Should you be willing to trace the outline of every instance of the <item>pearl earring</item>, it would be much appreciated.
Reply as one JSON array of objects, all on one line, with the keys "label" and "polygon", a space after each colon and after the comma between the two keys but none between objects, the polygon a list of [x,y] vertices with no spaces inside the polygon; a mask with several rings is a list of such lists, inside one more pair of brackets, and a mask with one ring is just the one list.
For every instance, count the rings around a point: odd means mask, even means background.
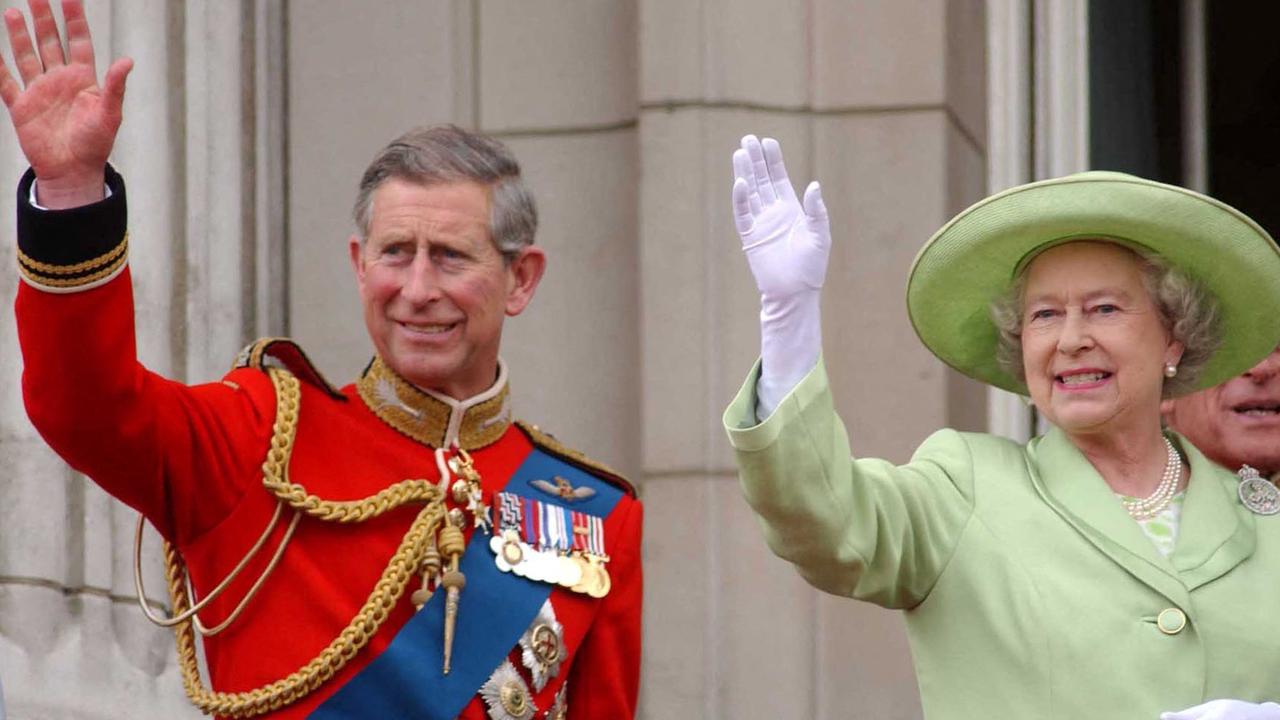
[{"label": "pearl earring", "polygon": [[1164,367],[1164,376],[1167,378],[1172,378],[1176,376],[1178,370],[1177,365],[1171,362],[1167,362]]}]

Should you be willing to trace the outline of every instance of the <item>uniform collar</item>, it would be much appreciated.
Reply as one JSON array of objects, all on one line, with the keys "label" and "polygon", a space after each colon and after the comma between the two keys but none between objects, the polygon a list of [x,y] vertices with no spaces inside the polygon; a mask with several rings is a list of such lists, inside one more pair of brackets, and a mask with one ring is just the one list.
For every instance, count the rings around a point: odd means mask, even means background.
[{"label": "uniform collar", "polygon": [[498,440],[511,424],[507,375],[504,362],[498,361],[498,378],[487,391],[460,401],[430,390],[420,388],[406,381],[383,362],[381,358],[376,356],[356,384],[357,391],[367,406],[383,421],[407,437],[433,448],[448,447],[455,444],[466,450],[482,448]]}]

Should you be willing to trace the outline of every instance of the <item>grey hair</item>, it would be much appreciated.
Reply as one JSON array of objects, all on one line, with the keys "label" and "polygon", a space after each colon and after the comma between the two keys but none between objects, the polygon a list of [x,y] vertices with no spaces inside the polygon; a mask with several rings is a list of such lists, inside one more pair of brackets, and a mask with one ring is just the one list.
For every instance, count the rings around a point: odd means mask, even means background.
[{"label": "grey hair", "polygon": [[[1193,390],[1201,372],[1221,344],[1221,332],[1217,302],[1200,284],[1156,255],[1121,246],[1133,253],[1138,260],[1144,287],[1154,303],[1163,326],[1184,348],[1176,377],[1165,379],[1162,394],[1166,398],[1181,395]],[[1025,384],[1021,337],[1028,263],[1005,292],[991,303],[990,314],[997,329],[996,359],[1002,369]]]},{"label": "grey hair", "polygon": [[454,125],[415,128],[401,135],[379,151],[362,175],[353,209],[353,218],[362,242],[367,238],[371,221],[373,192],[386,180],[395,178],[426,185],[460,182],[476,182],[488,188],[490,201],[490,236],[495,246],[508,260],[534,241],[537,225],[537,213],[533,198],[523,182],[519,165],[506,146],[494,138],[467,131]]}]

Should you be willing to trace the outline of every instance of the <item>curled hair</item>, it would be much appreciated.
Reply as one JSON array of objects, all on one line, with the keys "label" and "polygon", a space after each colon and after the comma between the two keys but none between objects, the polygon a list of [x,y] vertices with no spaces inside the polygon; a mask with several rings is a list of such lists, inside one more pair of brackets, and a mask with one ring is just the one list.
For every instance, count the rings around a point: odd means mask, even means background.
[{"label": "curled hair", "polygon": [[464,130],[453,124],[428,128],[422,127],[408,131],[379,151],[362,175],[353,209],[353,218],[362,241],[368,237],[374,191],[386,180],[393,178],[426,185],[460,182],[474,182],[486,187],[489,193],[490,213],[489,224],[490,236],[496,247],[508,260],[534,241],[537,225],[537,212],[532,196],[523,183],[518,163],[505,145],[493,138]]},{"label": "curled hair", "polygon": [[[1154,254],[1135,251],[1126,247],[1137,258],[1144,287],[1154,304],[1162,324],[1173,339],[1182,343],[1184,350],[1175,378],[1165,378],[1162,394],[1165,398],[1181,395],[1193,390],[1202,370],[1221,345],[1220,325],[1216,301],[1198,282]],[[1026,379],[1022,351],[1021,335],[1024,312],[1023,304],[1028,263],[1006,291],[990,304],[990,316],[997,329],[996,359],[1002,369],[1024,384]]]}]

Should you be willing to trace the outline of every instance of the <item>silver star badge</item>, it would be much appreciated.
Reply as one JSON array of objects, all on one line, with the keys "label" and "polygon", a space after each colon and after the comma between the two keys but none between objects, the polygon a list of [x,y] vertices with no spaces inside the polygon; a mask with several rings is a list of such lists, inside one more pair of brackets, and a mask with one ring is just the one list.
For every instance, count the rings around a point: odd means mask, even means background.
[{"label": "silver star badge", "polygon": [[558,675],[561,664],[566,654],[564,645],[563,628],[556,618],[549,598],[544,604],[530,626],[520,638],[519,643],[522,649],[522,662],[530,672],[535,690],[540,692],[550,679]]},{"label": "silver star badge", "polygon": [[538,710],[522,677],[510,661],[506,660],[494,672],[481,688],[479,693],[488,707],[488,714],[491,720],[531,720]]}]

